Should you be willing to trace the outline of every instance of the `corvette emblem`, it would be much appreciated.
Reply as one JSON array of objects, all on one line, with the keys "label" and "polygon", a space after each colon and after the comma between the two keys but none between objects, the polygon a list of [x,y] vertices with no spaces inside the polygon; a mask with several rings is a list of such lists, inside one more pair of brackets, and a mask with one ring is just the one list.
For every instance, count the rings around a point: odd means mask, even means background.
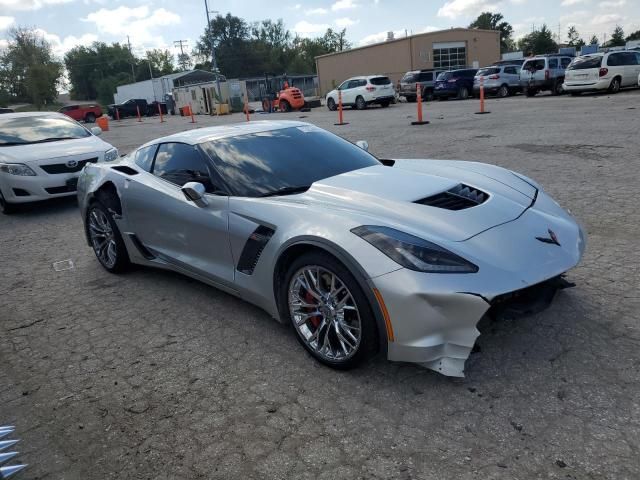
[{"label": "corvette emblem", "polygon": [[550,229],[548,229],[548,231],[549,237],[535,237],[537,240],[543,242],[543,243],[554,244],[558,246],[562,246],[561,245],[555,233]]}]

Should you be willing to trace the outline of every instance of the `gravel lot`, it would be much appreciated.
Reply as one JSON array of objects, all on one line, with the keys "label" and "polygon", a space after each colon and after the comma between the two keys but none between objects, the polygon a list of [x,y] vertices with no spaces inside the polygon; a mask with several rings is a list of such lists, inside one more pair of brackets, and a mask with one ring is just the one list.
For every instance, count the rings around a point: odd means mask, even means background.
[{"label": "gravel lot", "polygon": [[[103,271],[85,242],[74,198],[28,207],[13,216],[0,216],[0,422],[18,426],[23,461],[31,465],[20,479],[78,479],[357,479],[640,479],[640,252],[640,211],[636,203],[640,174],[640,90],[609,96],[517,98],[487,101],[491,115],[475,115],[477,101],[427,103],[428,126],[408,126],[415,115],[415,104],[397,104],[385,110],[345,111],[346,126],[333,126],[337,115],[325,109],[252,118],[304,118],[352,140],[366,139],[375,155],[478,160],[517,170],[536,179],[586,226],[590,239],[584,262],[568,276],[578,287],[561,293],[548,311],[526,319],[482,324],[478,351],[469,357],[466,379],[450,379],[412,365],[391,363],[378,358],[352,372],[335,372],[317,365],[297,343],[293,331],[272,321],[265,313],[217,290],[175,274],[140,268],[119,277]],[[195,126],[186,118],[123,120],[103,135],[123,152],[157,136],[189,128],[243,120],[239,114],[221,119],[198,117]],[[76,268],[56,273],[53,262],[72,259]]]}]

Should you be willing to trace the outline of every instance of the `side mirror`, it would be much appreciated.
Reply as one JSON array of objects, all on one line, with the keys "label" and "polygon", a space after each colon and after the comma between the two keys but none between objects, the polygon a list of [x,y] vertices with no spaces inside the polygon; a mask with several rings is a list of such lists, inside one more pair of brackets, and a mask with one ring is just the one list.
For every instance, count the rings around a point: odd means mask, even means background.
[{"label": "side mirror", "polygon": [[188,182],[181,189],[187,199],[188,200],[193,202],[199,207],[204,207],[208,205],[208,202],[205,197],[206,190],[203,184],[198,182]]},{"label": "side mirror", "polygon": [[97,136],[101,135],[102,131],[102,130],[100,127],[96,126],[91,128],[91,131],[93,135]]},{"label": "side mirror", "polygon": [[360,140],[355,143],[355,144],[360,148],[368,152],[369,147],[368,142],[363,140]]}]

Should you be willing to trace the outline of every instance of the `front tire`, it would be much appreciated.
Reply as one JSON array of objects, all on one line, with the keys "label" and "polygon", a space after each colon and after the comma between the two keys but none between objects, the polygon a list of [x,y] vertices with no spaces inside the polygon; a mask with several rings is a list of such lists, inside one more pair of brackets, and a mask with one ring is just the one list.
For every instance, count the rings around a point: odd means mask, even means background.
[{"label": "front tire", "polygon": [[323,252],[310,252],[297,257],[288,268],[280,292],[282,305],[286,307],[284,313],[291,323],[301,344],[320,363],[336,369],[348,369],[353,368],[371,355],[376,349],[378,332],[372,309],[363,291],[352,273],[341,263],[333,257]]},{"label": "front tire", "polygon": [[112,273],[118,273],[124,271],[131,264],[120,232],[109,210],[101,203],[97,201],[89,207],[87,214],[87,228],[91,245],[98,260],[105,269]]},{"label": "front tire", "polygon": [[327,99],[327,108],[331,111],[335,111],[337,108],[336,103],[334,99],[330,97],[330,98]]},{"label": "front tire", "polygon": [[279,103],[279,107],[280,111],[287,113],[291,111],[291,106],[288,101],[284,100],[281,100]]},{"label": "front tire", "polygon": [[505,98],[509,96],[511,94],[507,85],[502,85],[498,91],[498,97],[503,98]]},{"label": "front tire", "polygon": [[367,105],[363,97],[362,96],[358,96],[356,99],[356,104],[355,102],[356,109],[361,110],[362,110],[366,109]]},{"label": "front tire", "polygon": [[16,209],[15,205],[6,201],[1,191],[0,192],[0,210],[3,214],[8,215],[15,213]]},{"label": "front tire", "polygon": [[467,99],[468,99],[469,95],[469,90],[465,87],[461,87],[458,91],[457,98],[462,100]]}]

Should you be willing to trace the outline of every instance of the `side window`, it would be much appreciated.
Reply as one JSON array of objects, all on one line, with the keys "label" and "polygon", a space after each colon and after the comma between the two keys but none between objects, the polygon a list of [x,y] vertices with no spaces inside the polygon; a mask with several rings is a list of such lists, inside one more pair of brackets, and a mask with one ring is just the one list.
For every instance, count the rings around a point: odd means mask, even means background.
[{"label": "side window", "polygon": [[549,69],[557,69],[558,67],[558,59],[556,58],[550,58],[548,59],[549,65]]},{"label": "side window", "polygon": [[349,81],[344,81],[338,88],[338,90],[344,90],[349,88]]},{"label": "side window", "polygon": [[363,87],[367,85],[367,81],[366,79],[362,79],[355,82],[358,83],[354,86],[359,87]]},{"label": "side window", "polygon": [[619,53],[614,53],[609,56],[609,57],[607,61],[607,65],[610,66],[618,66],[622,65],[621,59]]},{"label": "side window", "polygon": [[573,60],[570,58],[562,58],[561,61],[561,65],[563,69],[566,69],[571,62]]},{"label": "side window", "polygon": [[215,189],[211,179],[211,171],[209,163],[194,146],[181,143],[166,143],[159,146],[153,168],[153,174],[165,180],[181,187],[188,182],[198,182],[203,184],[208,193],[213,193]]},{"label": "side window", "polygon": [[150,173],[155,153],[157,149],[157,145],[153,145],[147,147],[141,148],[136,152],[135,157],[135,162],[139,167]]},{"label": "side window", "polygon": [[429,82],[433,80],[433,73],[431,72],[424,72],[420,74],[420,81],[427,82]]},{"label": "side window", "polygon": [[638,65],[638,61],[637,58],[636,53],[632,52],[626,52],[622,55],[624,55],[624,64],[627,65]]}]

